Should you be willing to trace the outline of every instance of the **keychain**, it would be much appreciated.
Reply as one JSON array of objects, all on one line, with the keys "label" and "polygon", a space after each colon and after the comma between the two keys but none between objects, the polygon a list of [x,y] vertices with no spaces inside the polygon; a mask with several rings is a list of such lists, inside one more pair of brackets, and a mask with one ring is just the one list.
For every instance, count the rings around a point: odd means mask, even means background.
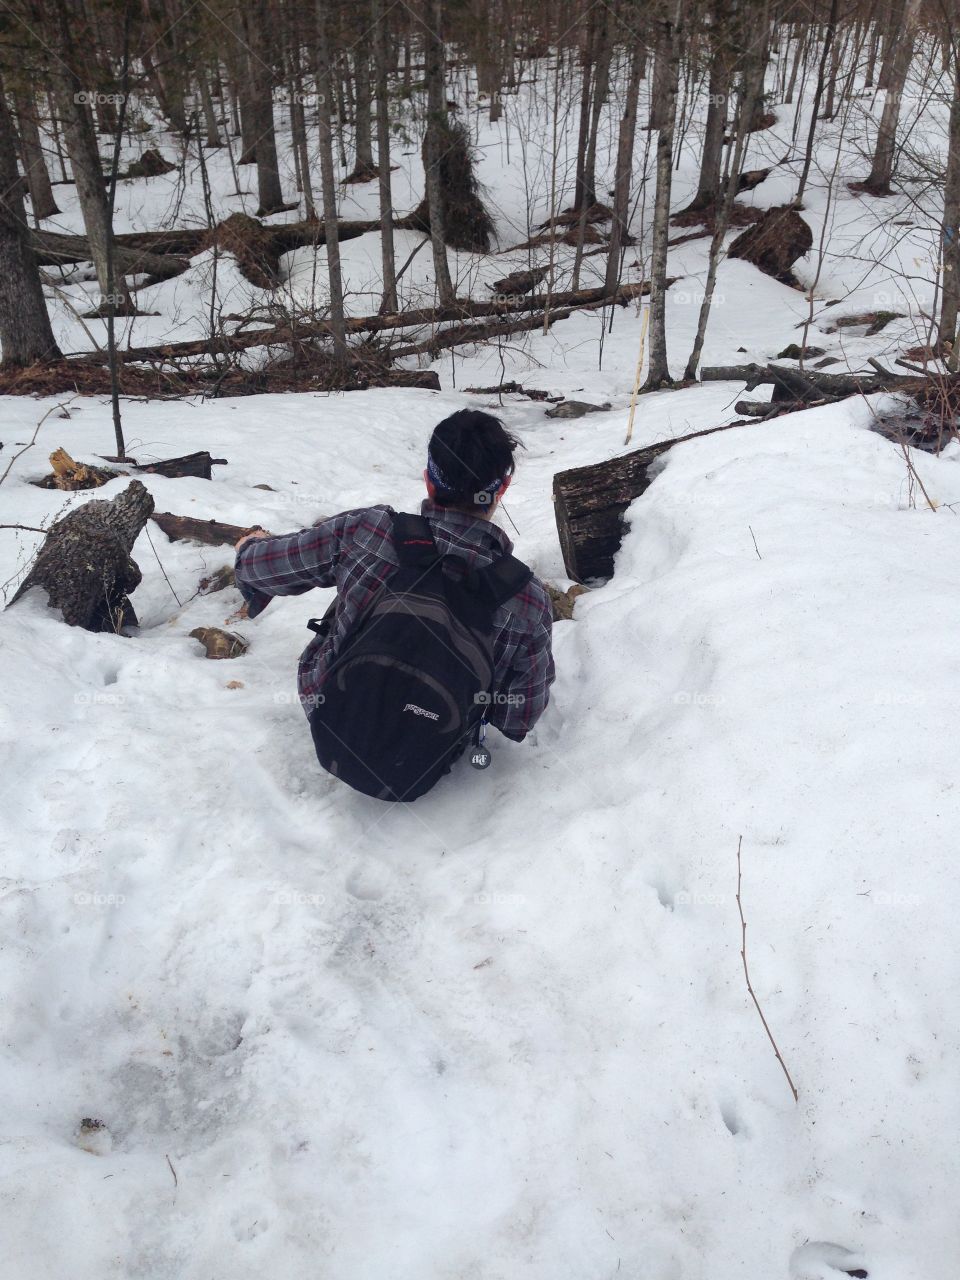
[{"label": "keychain", "polygon": [[485,721],[481,720],[478,724],[472,749],[470,755],[470,763],[472,767],[481,770],[488,768],[492,762],[492,753],[484,746]]}]

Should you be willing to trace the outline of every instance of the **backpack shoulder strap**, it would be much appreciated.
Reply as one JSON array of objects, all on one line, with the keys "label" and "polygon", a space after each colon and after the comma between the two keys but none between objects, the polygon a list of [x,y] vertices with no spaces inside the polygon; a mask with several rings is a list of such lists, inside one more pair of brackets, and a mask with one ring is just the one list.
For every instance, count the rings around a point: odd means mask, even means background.
[{"label": "backpack shoulder strap", "polygon": [[505,555],[492,563],[481,571],[490,597],[495,609],[503,604],[521,591],[531,579],[533,575],[531,569],[521,561],[512,555]]},{"label": "backpack shoulder strap", "polygon": [[393,514],[393,532],[394,546],[400,565],[405,567],[426,565],[438,559],[439,553],[428,521],[422,516],[399,512]]}]

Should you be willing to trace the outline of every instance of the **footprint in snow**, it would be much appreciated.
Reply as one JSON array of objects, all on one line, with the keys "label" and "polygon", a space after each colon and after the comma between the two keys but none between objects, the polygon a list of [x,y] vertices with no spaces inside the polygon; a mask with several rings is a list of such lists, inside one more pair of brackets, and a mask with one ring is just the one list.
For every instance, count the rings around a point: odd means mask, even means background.
[{"label": "footprint in snow", "polygon": [[347,892],[357,899],[369,901],[375,901],[381,899],[385,892],[385,886],[371,871],[357,868],[348,877],[346,883]]},{"label": "footprint in snow", "polygon": [[268,1229],[270,1224],[266,1215],[259,1214],[255,1211],[236,1212],[232,1218],[231,1225],[234,1237],[238,1242],[251,1241]]},{"label": "footprint in snow", "polygon": [[866,1280],[869,1273],[863,1265],[861,1256],[846,1247],[826,1241],[809,1241],[793,1251],[790,1260],[790,1280],[839,1280],[843,1277],[853,1277],[857,1280]]},{"label": "footprint in snow", "polygon": [[736,1136],[742,1132],[746,1135],[738,1110],[735,1104],[728,1100],[720,1104],[720,1115],[727,1130],[732,1136]]},{"label": "footprint in snow", "polygon": [[652,882],[651,886],[655,891],[661,906],[670,911],[674,910],[674,896],[672,892],[665,887],[662,883]]}]

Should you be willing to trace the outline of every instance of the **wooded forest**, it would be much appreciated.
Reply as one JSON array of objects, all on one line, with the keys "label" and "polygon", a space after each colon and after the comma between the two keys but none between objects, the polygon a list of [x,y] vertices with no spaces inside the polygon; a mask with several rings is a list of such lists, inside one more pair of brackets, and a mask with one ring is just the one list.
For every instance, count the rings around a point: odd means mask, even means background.
[{"label": "wooded forest", "polygon": [[[77,385],[141,390],[238,387],[244,351],[281,345],[328,387],[417,380],[409,358],[543,330],[579,308],[614,309],[649,294],[647,389],[668,385],[682,362],[684,380],[697,378],[719,263],[729,228],[746,228],[732,248],[784,281],[813,240],[802,214],[822,131],[831,126],[856,140],[858,166],[825,177],[877,198],[906,183],[918,206],[929,189],[943,192],[943,218],[935,243],[937,295],[923,346],[954,370],[960,287],[960,21],[951,0],[698,0],[694,3],[558,0],[548,5],[433,0],[294,3],[101,3],[97,0],[11,1],[2,14],[0,317],[4,388]],[[207,335],[157,344],[136,343],[121,319],[135,316],[143,288],[182,274],[193,256],[213,249]],[[511,116],[528,186],[528,226],[498,226],[497,194],[477,182],[474,147],[478,103],[491,122]],[[665,319],[669,248],[683,235],[711,237],[693,349],[668,352]],[[169,208],[155,227],[116,235],[112,217],[121,185],[171,171],[203,194],[203,217]],[[91,262],[97,286],[92,352],[60,352],[47,315],[63,271]],[[360,313],[344,293],[340,244],[378,229],[380,296]],[[274,303],[242,316],[225,313],[216,296],[216,256],[233,254],[246,279],[275,293]],[[489,297],[471,297],[471,282],[451,271],[451,251],[488,255],[510,249],[525,252],[527,266],[506,272]],[[324,297],[306,308],[283,295],[280,256],[323,245]],[[939,153],[904,119],[904,85],[912,69],[919,94],[949,107],[949,144]],[[419,230],[432,258],[433,297],[409,289],[408,261],[397,261],[397,230]],[[418,204],[399,207],[392,181],[399,151],[422,148],[423,188]],[[679,208],[670,188],[680,149],[696,147],[700,170],[693,198]],[[792,198],[762,212],[737,198],[771,177],[789,175]],[[343,195],[357,184],[376,184],[378,217],[361,221],[342,216]],[[222,217],[211,196],[209,169],[225,159],[241,209]],[[751,136],[774,127],[782,155],[764,167],[747,167]],[[82,214],[83,234],[58,228],[58,193],[74,184]],[[124,160],[158,121],[166,143]],[[625,264],[639,255],[643,282],[625,281]],[[519,116],[519,88],[532,87]]]}]

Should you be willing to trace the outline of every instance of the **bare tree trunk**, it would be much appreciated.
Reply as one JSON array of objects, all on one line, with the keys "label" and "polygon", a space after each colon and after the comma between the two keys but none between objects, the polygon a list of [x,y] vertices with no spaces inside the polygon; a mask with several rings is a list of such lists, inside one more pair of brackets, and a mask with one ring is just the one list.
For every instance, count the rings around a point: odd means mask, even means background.
[{"label": "bare tree trunk", "polygon": [[323,197],[323,204],[330,297],[330,330],[335,353],[339,358],[346,359],[348,355],[345,330],[343,286],[339,247],[339,237],[333,153],[333,136],[331,124],[332,86],[328,30],[329,11],[328,0],[317,0],[317,40],[316,51],[317,83],[319,99],[318,117],[319,148]]},{"label": "bare tree trunk", "polygon": [[429,215],[431,241],[438,299],[442,306],[455,301],[455,289],[450,275],[444,239],[444,204],[440,173],[440,163],[447,134],[447,118],[445,88],[445,49],[442,32],[442,0],[428,0],[425,41],[428,118],[425,141],[425,189]]},{"label": "bare tree trunk", "polygon": [[651,289],[649,336],[649,363],[645,389],[652,390],[672,382],[669,370],[665,322],[668,246],[673,149],[679,81],[680,53],[680,23],[683,10],[683,0],[678,0],[673,14],[662,22],[658,49],[662,54],[665,110],[662,115],[663,123],[658,134],[656,161],[656,191],[652,232]]},{"label": "bare tree trunk", "polygon": [[899,41],[903,30],[905,16],[909,0],[889,0],[888,12],[883,34],[883,49],[880,74],[877,85],[878,90],[885,90],[889,88],[892,69],[898,54]]},{"label": "bare tree trunk", "polygon": [[247,40],[250,83],[250,108],[253,115],[254,148],[257,171],[259,205],[256,216],[265,216],[278,211],[284,207],[277,154],[273,109],[273,78],[269,55],[268,17],[265,0],[251,0],[242,10]]},{"label": "bare tree trunk", "polygon": [[704,210],[716,203],[720,193],[721,170],[731,77],[731,64],[728,35],[725,26],[727,16],[724,4],[714,4],[711,37],[712,47],[710,69],[707,112],[697,192],[687,209],[691,211]]},{"label": "bare tree trunk", "polygon": [[878,58],[881,30],[880,24],[877,18],[875,1],[870,18],[870,38],[865,73],[865,88],[873,87]]},{"label": "bare tree trunk", "polygon": [[372,104],[369,35],[365,26],[364,31],[356,44],[353,62],[355,89],[355,165],[351,177],[365,182],[375,176],[377,171],[374,162],[372,148],[371,115]]},{"label": "bare tree trunk", "polygon": [[[691,381],[696,378],[703,347],[714,291],[721,251],[738,187],[751,123],[763,103],[766,65],[769,49],[768,42],[746,40],[745,44],[747,51],[742,69],[741,84],[738,106],[736,139],[722,202],[716,214],[708,261],[708,270],[694,344],[684,374],[685,380]],[[765,0],[758,21],[767,22],[769,0]]]},{"label": "bare tree trunk", "polygon": [[584,210],[596,202],[596,162],[599,122],[608,91],[612,48],[610,25],[606,6],[601,6],[597,37],[596,55],[594,61],[594,71],[589,133],[583,167],[579,209]]},{"label": "bare tree trunk", "polygon": [[56,203],[46,165],[37,118],[37,106],[34,94],[18,90],[14,96],[24,170],[31,198],[32,212],[35,224],[60,212]]},{"label": "bare tree trunk", "polygon": [[886,95],[880,121],[871,172],[863,184],[864,189],[875,195],[890,195],[896,148],[896,140],[903,90],[914,52],[919,4],[919,0],[908,0],[902,11],[902,25],[896,35],[890,57],[886,62],[882,78],[886,79]]},{"label": "bare tree trunk", "polygon": [[236,85],[235,100],[239,113],[240,123],[241,153],[237,163],[241,165],[252,165],[256,163],[256,110],[251,97],[245,75],[242,84],[238,81]]},{"label": "bare tree trunk", "polygon": [[810,28],[808,24],[796,33],[796,48],[784,101],[786,105],[793,102],[797,79],[799,70],[806,48],[809,37]]},{"label": "bare tree trunk", "polygon": [[608,292],[615,290],[620,277],[622,251],[627,237],[629,209],[630,185],[632,173],[640,82],[643,74],[646,52],[638,40],[633,46],[624,112],[620,122],[616,168],[612,229],[606,272],[605,285]]},{"label": "bare tree trunk", "polygon": [[3,86],[0,81],[0,341],[3,368],[28,365],[39,360],[60,358],[61,353],[54,338],[33,252],[30,246],[24,207],[22,183],[18,172],[14,129],[6,103]]},{"label": "bare tree trunk", "polygon": [[[182,136],[186,133],[186,118],[182,93],[159,72],[153,59],[151,46],[141,54],[141,60],[148,80],[162,112],[170,122],[174,130]],[[166,66],[169,70],[169,61]]]},{"label": "bare tree trunk", "polygon": [[817,83],[812,104],[810,122],[802,169],[797,192],[793,203],[800,207],[812,163],[816,128],[825,83],[827,63],[836,34],[839,0],[831,0],[830,8],[819,66]]},{"label": "bare tree trunk", "polygon": [[950,116],[947,169],[944,198],[944,215],[942,227],[942,293],[939,330],[941,344],[952,344],[947,357],[948,367],[955,372],[960,366],[960,336],[958,332],[958,317],[960,313],[960,49],[954,48],[954,90]]},{"label": "bare tree trunk", "polygon": [[846,31],[840,41],[834,40],[831,56],[826,99],[822,118],[829,120],[834,118],[836,109],[837,85],[840,70],[850,37],[850,31]]},{"label": "bare tree trunk", "polygon": [[580,214],[574,266],[571,287],[578,290],[584,249],[589,207],[596,203],[596,158],[600,116],[608,91],[612,46],[606,8],[601,13],[598,32],[591,114],[586,153],[583,161],[581,177]]},{"label": "bare tree trunk", "polygon": [[594,56],[597,37],[597,25],[596,6],[590,6],[585,47],[583,52],[581,90],[574,201],[573,209],[584,208],[595,202],[596,198],[592,183],[587,189],[586,158],[590,128]]},{"label": "bare tree trunk", "polygon": [[52,61],[51,72],[55,100],[76,184],[78,198],[101,293],[101,306],[113,305],[118,315],[131,309],[125,286],[114,274],[111,259],[112,226],[103,170],[91,113],[77,75],[71,66],[74,54],[68,16],[60,5],[59,14],[61,20],[59,56]]},{"label": "bare tree trunk", "polygon": [[[670,104],[671,46],[667,41],[671,38],[664,28],[670,24],[660,22],[658,26],[657,38],[655,45],[648,125],[649,130],[660,130],[664,126],[671,108]],[[676,112],[674,108],[674,129]]]},{"label": "bare tree trunk", "polygon": [[205,67],[201,66],[197,72],[197,81],[204,118],[206,135],[206,147],[211,148],[219,148],[224,145],[220,135],[218,123]]},{"label": "bare tree trunk", "polygon": [[[301,73],[298,64],[294,71],[291,101],[291,130],[295,157],[305,204],[305,215],[308,220],[314,220],[317,216],[310,169]],[[299,63],[299,55],[295,52],[292,56]]]},{"label": "bare tree trunk", "polygon": [[372,18],[374,29],[374,50],[380,220],[383,297],[381,309],[387,313],[398,310],[393,222],[388,91],[388,33],[382,0],[372,0]]}]

